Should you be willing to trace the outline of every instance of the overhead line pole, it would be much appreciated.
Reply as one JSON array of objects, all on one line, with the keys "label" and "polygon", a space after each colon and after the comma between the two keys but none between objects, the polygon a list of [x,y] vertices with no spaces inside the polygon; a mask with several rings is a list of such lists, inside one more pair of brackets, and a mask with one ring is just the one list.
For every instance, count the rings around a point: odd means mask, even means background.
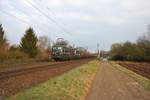
[{"label": "overhead line pole", "polygon": [[99,48],[100,46],[98,42],[97,44],[97,57],[99,60],[100,57],[100,53]]}]

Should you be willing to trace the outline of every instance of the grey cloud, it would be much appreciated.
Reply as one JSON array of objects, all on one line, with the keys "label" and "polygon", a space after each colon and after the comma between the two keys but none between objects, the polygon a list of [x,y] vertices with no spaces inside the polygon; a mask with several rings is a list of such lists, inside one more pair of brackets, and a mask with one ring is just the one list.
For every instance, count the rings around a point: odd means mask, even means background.
[{"label": "grey cloud", "polygon": [[96,48],[96,43],[100,41],[101,49],[109,49],[111,44],[115,42],[122,42],[128,40],[132,41],[136,41],[137,37],[141,35],[145,32],[147,26],[150,22],[150,1],[148,0],[91,0],[28,0],[36,5],[40,9],[53,19],[57,21],[60,25],[66,28],[70,32],[69,35],[60,29],[57,25],[46,18],[35,9],[30,6],[26,0],[1,0],[0,5],[0,9],[12,14],[18,17],[23,20],[27,21],[30,24],[25,24],[10,16],[4,14],[0,12],[0,21],[3,25],[6,30],[8,38],[12,43],[18,43],[26,28],[32,25],[38,36],[43,35],[47,35],[54,40],[58,37],[62,37],[68,40],[72,43],[82,46],[89,46],[90,51],[94,51]]}]

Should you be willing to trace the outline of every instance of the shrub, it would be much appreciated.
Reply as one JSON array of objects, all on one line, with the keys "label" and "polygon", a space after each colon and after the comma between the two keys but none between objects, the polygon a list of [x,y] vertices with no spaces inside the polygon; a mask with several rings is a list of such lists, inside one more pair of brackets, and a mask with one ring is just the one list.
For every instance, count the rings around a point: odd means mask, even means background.
[{"label": "shrub", "polygon": [[9,51],[7,55],[7,59],[10,60],[25,60],[29,58],[27,54],[18,50],[14,51]]}]

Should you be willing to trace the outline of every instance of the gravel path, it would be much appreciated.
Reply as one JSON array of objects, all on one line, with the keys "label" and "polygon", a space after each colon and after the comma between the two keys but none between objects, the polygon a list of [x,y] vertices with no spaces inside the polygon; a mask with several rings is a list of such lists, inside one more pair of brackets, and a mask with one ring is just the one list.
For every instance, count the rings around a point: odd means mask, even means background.
[{"label": "gravel path", "polygon": [[86,100],[150,100],[150,92],[144,90],[140,85],[125,74],[122,72],[112,67],[109,63],[105,62],[103,62],[99,71],[97,74],[90,92],[89,93],[86,98]]}]

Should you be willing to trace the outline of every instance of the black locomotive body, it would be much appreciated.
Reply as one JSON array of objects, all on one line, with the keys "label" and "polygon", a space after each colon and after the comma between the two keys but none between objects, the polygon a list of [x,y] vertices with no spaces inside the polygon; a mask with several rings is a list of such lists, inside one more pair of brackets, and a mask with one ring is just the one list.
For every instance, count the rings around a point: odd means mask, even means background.
[{"label": "black locomotive body", "polygon": [[89,55],[86,50],[80,47],[81,48],[76,48],[72,46],[69,45],[67,41],[66,42],[63,38],[59,38],[59,40],[58,38],[55,44],[54,42],[54,45],[52,47],[52,58],[57,61],[61,61],[68,60],[76,59],[87,58]]},{"label": "black locomotive body", "polygon": [[55,46],[52,48],[52,58],[57,61],[67,60],[76,59],[80,58],[80,54],[78,54],[77,55],[76,50],[71,49],[67,47],[63,47]]}]

